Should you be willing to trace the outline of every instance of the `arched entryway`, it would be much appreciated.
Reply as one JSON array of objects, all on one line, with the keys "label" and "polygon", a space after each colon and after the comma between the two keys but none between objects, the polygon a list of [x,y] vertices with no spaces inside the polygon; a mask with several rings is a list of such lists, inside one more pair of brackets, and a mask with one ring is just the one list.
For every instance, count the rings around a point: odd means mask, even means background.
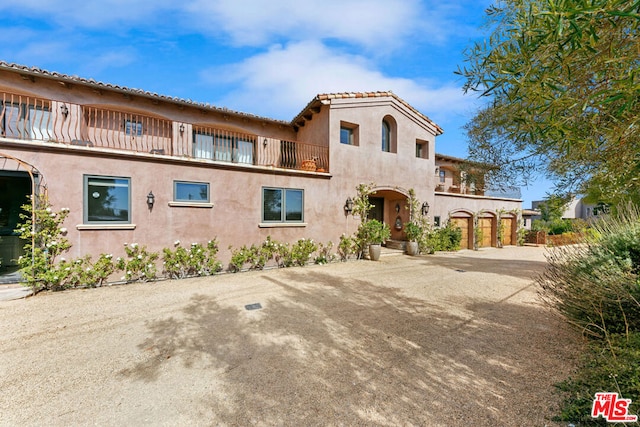
[{"label": "arched entryway", "polygon": [[408,193],[405,189],[395,188],[378,187],[374,189],[375,193],[370,196],[370,201],[373,206],[369,213],[369,218],[378,220],[389,225],[391,232],[391,241],[403,241],[407,239],[404,233],[404,224],[409,221],[409,211],[407,207]]},{"label": "arched entryway", "polygon": [[24,252],[24,242],[15,231],[17,224],[21,221],[19,216],[22,212],[22,206],[30,202],[37,203],[36,195],[46,193],[46,188],[43,183],[41,172],[28,163],[7,154],[0,153],[0,258],[2,262],[0,266],[0,275],[16,269],[18,259]]}]

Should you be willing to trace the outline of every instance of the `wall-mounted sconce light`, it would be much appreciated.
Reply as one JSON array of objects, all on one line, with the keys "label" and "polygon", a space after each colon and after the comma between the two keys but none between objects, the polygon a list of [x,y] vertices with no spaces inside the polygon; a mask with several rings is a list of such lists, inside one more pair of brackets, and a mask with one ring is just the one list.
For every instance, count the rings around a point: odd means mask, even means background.
[{"label": "wall-mounted sconce light", "polygon": [[69,111],[68,107],[64,104],[63,103],[60,107],[61,113],[65,118],[67,118],[69,113]]},{"label": "wall-mounted sconce light", "polygon": [[155,197],[151,190],[147,196],[146,202],[148,206],[149,210],[152,210],[155,202]]},{"label": "wall-mounted sconce light", "polygon": [[179,130],[180,134],[183,134],[185,130],[184,124],[181,123],[179,127]]},{"label": "wall-mounted sconce light", "polygon": [[349,214],[353,211],[354,203],[350,196],[345,202],[344,209],[347,214]]},{"label": "wall-mounted sconce light", "polygon": [[396,203],[395,208],[395,212],[398,213],[400,212],[400,204],[398,203]]},{"label": "wall-mounted sconce light", "polygon": [[264,138],[263,143],[263,147],[265,147],[268,145],[268,141],[267,138]]},{"label": "wall-mounted sconce light", "polygon": [[428,214],[429,210],[429,204],[425,201],[422,205],[421,211],[423,216],[426,216]]}]

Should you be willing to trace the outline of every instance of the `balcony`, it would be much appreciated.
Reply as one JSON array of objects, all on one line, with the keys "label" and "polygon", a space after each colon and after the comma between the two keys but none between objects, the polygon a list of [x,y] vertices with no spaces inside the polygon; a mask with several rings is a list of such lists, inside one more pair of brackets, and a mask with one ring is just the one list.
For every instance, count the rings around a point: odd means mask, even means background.
[{"label": "balcony", "polygon": [[72,104],[20,95],[0,92],[0,138],[58,143],[88,149],[126,151],[145,154],[240,166],[254,166],[319,173],[329,172],[329,147],[294,141],[283,140],[262,135],[247,134],[133,113]]}]

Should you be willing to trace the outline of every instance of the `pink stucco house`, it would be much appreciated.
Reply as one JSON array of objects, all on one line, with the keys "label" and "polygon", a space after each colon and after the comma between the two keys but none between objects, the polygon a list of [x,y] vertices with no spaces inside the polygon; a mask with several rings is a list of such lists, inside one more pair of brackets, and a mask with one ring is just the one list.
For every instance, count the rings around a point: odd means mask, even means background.
[{"label": "pink stucco house", "polygon": [[[435,140],[443,131],[436,123],[391,92],[325,94],[314,97],[291,122],[287,122],[53,72],[0,62],[0,256],[7,264],[19,255],[22,245],[13,232],[20,206],[31,192],[46,192],[55,209],[70,208],[66,226],[72,246],[70,257],[118,251],[124,242],[137,242],[155,250],[171,246],[175,240],[202,243],[215,236],[221,244],[223,260],[228,254],[227,247],[260,242],[269,235],[280,241],[294,241],[302,237],[337,242],[341,234],[354,232],[359,221],[345,212],[345,199],[354,196],[357,184],[373,182],[377,185],[374,216],[392,225],[392,240],[404,240],[403,229],[395,226],[409,220],[405,205],[410,187],[430,207],[428,215],[442,224],[451,216],[473,235],[474,214],[494,228],[487,244],[495,246],[498,213],[520,209],[520,200],[485,197],[480,188],[460,189],[460,180],[455,184],[455,158],[435,155]],[[509,234],[515,234],[516,216]]]}]

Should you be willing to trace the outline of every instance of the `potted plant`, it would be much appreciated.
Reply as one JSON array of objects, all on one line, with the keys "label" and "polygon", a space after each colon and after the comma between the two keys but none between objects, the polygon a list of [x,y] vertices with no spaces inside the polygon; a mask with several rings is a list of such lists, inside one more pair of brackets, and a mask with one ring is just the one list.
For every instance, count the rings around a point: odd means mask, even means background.
[{"label": "potted plant", "polygon": [[369,251],[370,259],[374,261],[378,260],[380,256],[381,246],[382,243],[390,238],[391,234],[389,226],[375,219],[371,219],[361,223],[358,230],[358,237],[364,244],[369,246]]},{"label": "potted plant", "polygon": [[418,242],[423,234],[423,230],[421,226],[412,221],[405,224],[405,232],[408,242],[407,241],[406,252],[407,254],[413,256],[418,254],[419,250],[419,246]]}]

